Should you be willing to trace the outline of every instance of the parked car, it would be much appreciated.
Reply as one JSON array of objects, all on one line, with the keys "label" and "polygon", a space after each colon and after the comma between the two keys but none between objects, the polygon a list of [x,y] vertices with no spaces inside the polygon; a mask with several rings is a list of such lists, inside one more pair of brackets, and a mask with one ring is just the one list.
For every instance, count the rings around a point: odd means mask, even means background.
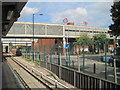
[{"label": "parked car", "polygon": [[108,56],[104,57],[106,56],[101,56],[101,61],[104,62],[105,62],[106,59],[106,63],[107,63],[111,66],[113,66],[113,59],[114,61],[113,56]]},{"label": "parked car", "polygon": [[[110,66],[114,66],[114,58],[116,61],[116,67],[120,67],[120,56],[106,56],[106,61]],[[102,62],[105,62],[105,56],[102,56],[101,59]]]}]

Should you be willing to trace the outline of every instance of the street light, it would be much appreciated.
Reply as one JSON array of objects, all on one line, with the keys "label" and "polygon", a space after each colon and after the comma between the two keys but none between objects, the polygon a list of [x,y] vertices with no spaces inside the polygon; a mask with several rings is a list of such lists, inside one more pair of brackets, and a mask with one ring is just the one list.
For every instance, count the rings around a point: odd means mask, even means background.
[{"label": "street light", "polygon": [[34,16],[37,15],[44,15],[42,14],[33,14],[33,62],[34,60]]}]

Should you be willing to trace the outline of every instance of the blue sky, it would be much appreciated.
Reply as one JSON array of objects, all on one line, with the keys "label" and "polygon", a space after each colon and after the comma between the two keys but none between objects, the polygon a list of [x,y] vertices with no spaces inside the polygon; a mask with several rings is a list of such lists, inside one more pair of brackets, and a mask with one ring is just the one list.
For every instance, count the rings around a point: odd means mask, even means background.
[{"label": "blue sky", "polygon": [[69,22],[73,22],[76,24],[74,25],[79,25],[83,26],[84,25],[83,22],[86,21],[88,22],[88,26],[101,27],[108,28],[108,27],[112,22],[110,15],[110,11],[111,5],[114,3],[110,2],[29,2],[28,0],[28,2],[21,13],[21,16],[18,21],[25,22],[32,22],[32,15],[33,13],[37,14],[41,13],[43,14],[42,16],[36,15],[35,16],[35,22],[48,23],[64,24],[63,23],[63,19],[67,17]]}]

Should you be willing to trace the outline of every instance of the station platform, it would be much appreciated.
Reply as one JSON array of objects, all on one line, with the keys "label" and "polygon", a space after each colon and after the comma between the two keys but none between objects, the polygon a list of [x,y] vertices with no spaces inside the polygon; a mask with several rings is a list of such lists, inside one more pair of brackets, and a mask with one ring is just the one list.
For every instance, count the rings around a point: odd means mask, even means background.
[{"label": "station platform", "polygon": [[15,76],[13,72],[8,65],[6,61],[3,60],[2,65],[2,88],[3,90],[6,89],[4,90],[9,89],[17,89],[15,88],[19,89],[23,87],[22,86],[21,84]]}]

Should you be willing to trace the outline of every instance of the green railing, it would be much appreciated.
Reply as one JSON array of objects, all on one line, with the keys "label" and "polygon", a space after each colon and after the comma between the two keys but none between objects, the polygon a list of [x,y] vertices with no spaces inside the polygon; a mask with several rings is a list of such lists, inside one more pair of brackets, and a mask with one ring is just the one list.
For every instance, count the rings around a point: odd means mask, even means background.
[{"label": "green railing", "polygon": [[[74,70],[74,73],[76,73],[77,76],[75,76],[73,75],[73,72],[71,70],[72,74],[71,75],[72,77],[69,78],[70,79],[70,78],[74,78],[75,79],[75,77],[77,77],[78,80],[80,79],[81,80],[84,78],[86,79],[87,78],[87,79],[91,79],[92,78],[99,81],[104,81],[105,83],[110,83],[112,86],[113,84],[118,85],[112,82],[109,81],[106,81],[108,79],[107,77],[108,77],[108,73],[107,73],[108,72],[107,69],[109,65],[108,65],[108,63],[106,62],[107,61],[107,58],[106,58],[110,54],[107,52],[107,47],[105,47],[106,49],[104,53],[99,53],[99,54],[92,54],[92,52],[91,53],[89,52],[89,55],[88,52],[86,52],[86,46],[83,43],[82,45],[78,45],[79,46],[79,51],[78,52],[80,52],[78,54],[75,54],[73,53],[75,51],[73,47],[75,47],[75,45],[74,44],[71,44],[71,43],[69,44],[69,48],[66,49],[66,54],[63,53],[63,45],[59,43],[59,44],[56,44],[56,45],[41,45],[41,46],[34,47],[34,59],[36,64],[37,63],[38,65],[40,64],[43,67],[47,68],[48,69],[57,74],[55,74],[66,80],[65,81],[67,81],[70,82],[72,84],[74,83],[74,85],[76,85],[78,88],[81,88],[81,86],[78,85],[79,82],[76,80],[76,81],[73,81],[71,80],[70,81],[68,79],[65,79],[65,78],[67,78],[67,77],[63,77],[63,76],[59,75],[60,72],[62,73],[63,72],[58,70],[59,67],[61,67],[61,68],[67,68],[67,70],[69,70],[67,71],[68,72],[67,74],[64,72],[64,69],[63,70],[64,73],[66,74],[66,76],[69,76],[67,75],[69,72],[68,71],[72,69],[72,70]],[[105,65],[104,68],[105,68],[105,75],[103,75],[103,77],[104,79],[100,79],[100,78],[98,78],[96,79],[96,77],[91,77],[90,75],[86,74],[85,73],[89,73],[89,71],[86,71],[86,69],[87,67],[90,67],[86,65],[87,60],[90,60],[88,59],[89,57],[93,57],[93,60],[92,60],[91,63],[92,61],[98,61],[98,62],[101,62],[101,60],[99,58],[102,56],[105,56],[105,64],[104,64]],[[33,49],[32,49],[33,47],[30,47],[30,46],[25,46],[25,47],[22,47],[22,54],[24,58],[32,60],[33,59]],[[97,67],[97,64],[93,63],[93,66],[94,68],[91,68],[90,73],[92,73],[92,74],[96,74],[96,67]],[[94,58],[95,55],[98,55],[99,56],[99,58]],[[81,74],[80,72],[78,72],[78,70],[84,73]],[[78,65],[78,62],[82,62],[80,63],[80,66]],[[82,76],[83,76],[82,79],[79,78],[79,76],[81,77]],[[105,43],[105,46],[107,45],[108,43]],[[79,75],[78,73],[80,73]],[[105,81],[104,79],[106,79]],[[93,86],[91,86],[92,88]],[[98,87],[100,87],[99,85]],[[79,55],[79,58],[78,58]],[[97,82],[97,81],[94,81]],[[102,84],[102,83],[99,83]],[[55,68],[55,67],[57,67]],[[87,77],[85,78],[85,77]],[[86,82],[86,80],[85,81]],[[75,83],[77,83],[75,84]],[[99,47],[98,47],[99,48]],[[80,51],[81,50],[81,51]],[[92,51],[93,51],[93,50]],[[98,59],[99,59],[99,60]],[[47,66],[46,66],[47,65]],[[62,70],[62,69],[61,69]],[[74,77],[73,76],[74,76]],[[81,84],[81,83],[80,83]],[[112,84],[111,83],[112,83]]]}]

